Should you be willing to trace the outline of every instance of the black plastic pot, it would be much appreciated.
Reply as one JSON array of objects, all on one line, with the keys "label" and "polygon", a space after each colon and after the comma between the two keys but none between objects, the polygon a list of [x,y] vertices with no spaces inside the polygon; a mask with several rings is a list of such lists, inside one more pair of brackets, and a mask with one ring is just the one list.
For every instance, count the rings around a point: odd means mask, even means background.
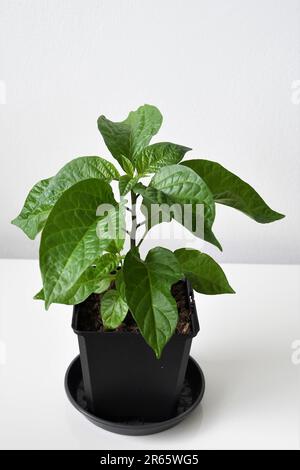
[{"label": "black plastic pot", "polygon": [[186,282],[186,292],[187,306],[191,312],[192,331],[187,335],[175,334],[167,344],[160,359],[157,360],[152,350],[139,333],[123,332],[101,332],[79,331],[77,327],[82,305],[75,305],[73,313],[72,328],[78,336],[82,374],[88,408],[92,413],[105,419],[130,419],[135,418],[150,421],[158,421],[170,418],[173,414],[182,388],[188,362],[192,339],[199,332],[199,326],[193,293],[190,285]]}]

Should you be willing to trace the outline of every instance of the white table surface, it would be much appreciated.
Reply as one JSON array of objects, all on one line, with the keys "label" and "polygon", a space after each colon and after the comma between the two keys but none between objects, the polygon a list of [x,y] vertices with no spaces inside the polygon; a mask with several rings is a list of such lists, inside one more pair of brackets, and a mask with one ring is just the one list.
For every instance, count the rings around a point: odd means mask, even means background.
[{"label": "white table surface", "polygon": [[64,391],[64,374],[70,362],[78,353],[77,338],[70,328],[72,307],[53,305],[47,313],[40,302],[31,299],[40,287],[40,276],[37,260],[0,260],[0,449],[7,449],[244,449],[296,449],[300,447],[300,366],[292,362],[293,342],[300,339],[300,298],[299,294],[300,266],[223,265],[231,283],[237,291],[237,295],[211,296],[196,295],[196,299],[201,331],[194,341],[192,354],[202,367],[206,378],[206,392],[201,405],[181,424],[160,434],[140,437],[122,436],[103,431],[85,419],[68,401]]}]

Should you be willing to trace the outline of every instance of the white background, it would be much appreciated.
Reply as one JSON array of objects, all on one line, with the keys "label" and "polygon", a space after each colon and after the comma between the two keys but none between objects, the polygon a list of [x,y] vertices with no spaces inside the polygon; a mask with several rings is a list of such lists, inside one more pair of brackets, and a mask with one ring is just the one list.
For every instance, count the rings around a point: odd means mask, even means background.
[{"label": "white background", "polygon": [[54,174],[73,157],[84,155],[109,156],[96,126],[97,117],[102,113],[114,120],[123,120],[129,111],[146,102],[157,105],[164,115],[164,123],[157,140],[167,140],[193,147],[192,157],[216,160],[252,184],[273,208],[288,215],[283,221],[263,226],[228,208],[219,207],[214,231],[224,247],[224,256],[210,249],[220,261],[243,262],[300,263],[299,210],[299,158],[300,96],[300,50],[300,2],[296,0],[152,0],[0,0],[0,87],[2,104],[6,90],[6,104],[0,105],[1,204],[0,223],[1,236],[0,257],[37,257],[37,244],[28,240],[21,231],[8,222],[18,214],[29,188],[37,181]]}]

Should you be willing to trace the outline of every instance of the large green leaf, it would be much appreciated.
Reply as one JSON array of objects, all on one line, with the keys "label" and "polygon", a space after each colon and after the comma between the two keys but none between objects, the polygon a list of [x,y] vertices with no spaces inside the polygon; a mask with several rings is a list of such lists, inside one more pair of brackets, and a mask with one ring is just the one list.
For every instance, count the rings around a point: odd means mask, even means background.
[{"label": "large green leaf", "polygon": [[218,264],[210,256],[195,249],[182,248],[175,251],[175,254],[186,277],[191,283],[193,288],[198,292],[205,294],[212,295],[230,293],[234,293],[234,291],[229,284],[224,272]]},{"label": "large green leaf", "polygon": [[182,163],[185,167],[189,167],[193,170],[204,180],[214,196],[214,200],[218,203],[232,207],[239,210],[252,218],[259,223],[269,223],[281,219],[284,215],[274,211],[267,205],[261,197],[251,186],[216,162],[205,160],[192,160]]},{"label": "large green leaf", "polygon": [[[58,294],[53,301],[53,303],[57,303],[70,305],[74,305],[84,301],[91,293],[100,293],[108,289],[112,279],[110,273],[116,269],[119,261],[119,257],[113,254],[107,253],[96,259],[92,267],[90,266],[84,271],[71,288]],[[43,288],[35,297],[34,299],[45,300]]]},{"label": "large green leaf", "polygon": [[44,226],[50,211],[49,207],[52,207],[50,202],[44,198],[45,191],[47,191],[51,182],[52,178],[48,178],[40,181],[34,185],[27,196],[21,212],[11,223],[22,229],[27,236],[31,239],[34,239],[35,237]]},{"label": "large green leaf", "polygon": [[100,157],[94,156],[80,157],[73,160],[67,164],[53,177],[46,180],[42,180],[33,187],[28,195],[23,208],[19,216],[11,222],[21,228],[29,238],[34,239],[38,233],[44,226],[48,216],[52,208],[63,192],[79,181],[95,178],[109,182],[115,179],[119,179],[119,174],[115,168],[111,163]]},{"label": "large green leaf", "polygon": [[135,163],[139,174],[153,173],[157,171],[161,168],[165,166],[179,163],[187,152],[192,149],[183,146],[167,142],[162,142],[160,143],[156,143],[147,147],[136,157]]},{"label": "large green leaf", "polygon": [[178,320],[178,313],[176,303],[171,293],[171,286],[176,282],[182,278],[182,272],[179,264],[174,254],[165,248],[158,247],[149,251],[145,261],[141,260],[138,250],[135,248],[127,253],[124,263],[124,274],[126,297],[128,305],[141,332],[146,341],[154,351],[157,357],[159,358],[165,345],[174,333]]},{"label": "large green leaf", "polygon": [[[154,225],[163,221],[168,221],[173,218],[184,225],[195,235],[213,244],[221,249],[222,248],[212,232],[212,227],[215,216],[215,206],[212,194],[204,181],[191,169],[178,165],[171,165],[163,168],[156,174],[155,174],[147,188],[138,183],[134,189],[135,192],[143,195],[143,205],[142,210],[147,219],[148,230]],[[160,206],[162,218],[158,218],[158,203]]]},{"label": "large green leaf", "polygon": [[117,290],[111,289],[105,293],[101,300],[101,317],[105,328],[114,329],[118,327],[123,321],[128,311],[128,306],[121,295]]},{"label": "large green leaf", "polygon": [[90,179],[77,183],[65,191],[52,210],[42,233],[40,248],[40,265],[43,281],[46,309],[60,296],[71,288],[83,273],[108,246],[112,242],[109,238],[99,239],[97,232],[97,224],[108,216],[107,215],[99,216],[96,213],[99,205],[106,204],[116,205],[110,185],[97,179]]},{"label": "large green leaf", "polygon": [[127,118],[121,122],[113,122],[109,120],[104,116],[100,116],[98,119],[98,127],[106,145],[114,157],[118,160],[123,168],[124,163],[123,156],[133,162],[136,155],[140,153],[149,143],[152,137],[157,133],[161,126],[162,120],[162,116],[159,110],[155,106],[146,105],[139,107],[136,111],[130,112]]}]

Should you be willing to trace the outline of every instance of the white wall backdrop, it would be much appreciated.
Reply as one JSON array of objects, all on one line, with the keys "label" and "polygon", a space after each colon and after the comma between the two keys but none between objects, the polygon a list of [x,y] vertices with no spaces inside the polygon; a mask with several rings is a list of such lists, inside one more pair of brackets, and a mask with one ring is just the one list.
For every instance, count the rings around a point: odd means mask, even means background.
[{"label": "white wall backdrop", "polygon": [[252,184],[274,209],[287,214],[285,220],[263,226],[228,208],[218,206],[215,232],[223,246],[224,255],[209,249],[221,261],[243,262],[300,263],[299,211],[300,143],[300,0],[0,0],[0,141],[1,169],[0,257],[29,258],[38,256],[38,245],[28,240],[18,228],[10,225],[10,220],[16,216],[28,191],[36,181],[52,175],[73,157],[84,155],[109,156],[96,126],[97,117],[102,113],[114,120],[124,119],[129,111],[144,103],[156,104],[164,114],[164,123],[157,140],[167,140],[193,147],[190,157],[216,160]]}]

